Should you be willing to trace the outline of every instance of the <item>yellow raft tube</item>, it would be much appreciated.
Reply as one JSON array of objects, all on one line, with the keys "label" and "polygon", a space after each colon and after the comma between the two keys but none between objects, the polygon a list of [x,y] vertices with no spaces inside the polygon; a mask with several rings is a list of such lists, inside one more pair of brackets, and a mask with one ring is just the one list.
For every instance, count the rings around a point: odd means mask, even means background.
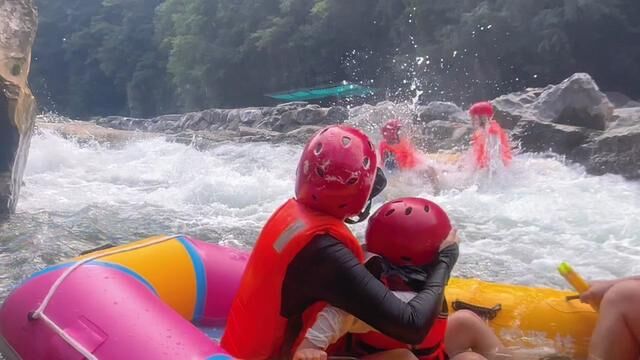
[{"label": "yellow raft tube", "polygon": [[453,278],[445,290],[450,310],[473,309],[487,319],[489,324],[506,346],[519,346],[525,348],[535,348],[546,347],[554,349],[557,353],[575,359],[586,359],[590,340],[598,314],[588,305],[575,300],[566,299],[576,294],[571,292],[551,289],[492,283],[473,279],[457,279]]}]

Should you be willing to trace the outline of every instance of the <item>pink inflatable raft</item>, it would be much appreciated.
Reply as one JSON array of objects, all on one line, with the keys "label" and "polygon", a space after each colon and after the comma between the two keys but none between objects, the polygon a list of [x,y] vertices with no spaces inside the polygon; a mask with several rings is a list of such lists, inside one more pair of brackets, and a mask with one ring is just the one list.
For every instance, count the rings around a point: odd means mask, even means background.
[{"label": "pink inflatable raft", "polygon": [[168,359],[205,359],[214,360],[231,359],[217,344],[195,326],[223,326],[247,260],[247,253],[181,236],[147,238],[130,244],[93,252],[35,273],[11,293],[0,308],[0,351],[9,359],[37,360],[46,359]]}]

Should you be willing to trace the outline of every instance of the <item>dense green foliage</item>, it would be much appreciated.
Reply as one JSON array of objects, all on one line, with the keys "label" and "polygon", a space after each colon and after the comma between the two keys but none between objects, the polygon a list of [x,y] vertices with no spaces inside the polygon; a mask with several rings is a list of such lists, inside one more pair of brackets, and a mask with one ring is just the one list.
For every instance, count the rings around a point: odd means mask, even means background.
[{"label": "dense green foliage", "polygon": [[36,0],[40,14],[40,25],[33,56],[32,84],[43,108],[74,116],[125,114],[141,116],[214,107],[258,105],[269,103],[264,93],[347,80],[368,84],[383,90],[379,96],[394,99],[415,95],[415,86],[428,98],[462,102],[490,97],[527,86],[539,86],[558,81],[574,72],[591,72],[602,88],[640,97],[640,2],[636,0],[237,0]]}]

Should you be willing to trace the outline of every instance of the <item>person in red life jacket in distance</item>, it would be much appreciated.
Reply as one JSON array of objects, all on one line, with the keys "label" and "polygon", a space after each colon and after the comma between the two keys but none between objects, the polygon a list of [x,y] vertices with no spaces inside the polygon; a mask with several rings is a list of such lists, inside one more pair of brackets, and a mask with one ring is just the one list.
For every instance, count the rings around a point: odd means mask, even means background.
[{"label": "person in red life jacket in distance", "polygon": [[333,125],[318,131],[304,147],[297,168],[295,184],[295,198],[289,199],[274,212],[262,229],[247,264],[237,293],[232,304],[221,345],[231,355],[240,359],[290,359],[309,328],[323,308],[329,305],[339,308],[367,323],[380,332],[403,343],[418,344],[424,340],[442,304],[442,291],[458,256],[458,246],[454,243],[442,250],[431,268],[427,281],[415,288],[416,294],[410,301],[405,302],[393,295],[389,289],[364,266],[365,255],[360,243],[345,224],[359,222],[367,217],[373,197],[380,193],[387,183],[378,165],[374,146],[363,132],[347,126]]},{"label": "person in red life jacket in distance", "polygon": [[[443,294],[441,282],[431,283],[429,273],[438,261],[439,254],[451,244],[457,244],[458,238],[445,211],[436,204],[423,198],[402,198],[384,204],[370,218],[366,232],[367,268],[390,288],[395,296],[408,303],[416,294],[414,289],[426,286],[432,286],[435,292]],[[389,351],[402,349],[411,353],[403,358],[430,360],[494,359],[503,348],[499,340],[480,317],[469,311],[461,310],[448,317],[447,302],[441,294],[437,307],[429,320],[430,328],[428,334],[421,343],[409,345],[388,337],[372,329],[367,323],[344,311],[334,307],[327,307],[320,313],[316,322],[307,332],[298,350],[298,359],[313,360],[313,349],[318,359],[323,359],[322,352],[348,333],[345,340],[353,355],[368,359],[377,359]]]},{"label": "person in red life jacket in distance", "polygon": [[415,147],[409,138],[400,134],[403,125],[399,119],[391,119],[380,129],[383,137],[379,145],[379,157],[384,169],[389,173],[393,173],[397,171],[415,171],[428,180],[433,187],[434,193],[440,192],[440,185],[437,172],[434,168],[426,164],[424,157]]},{"label": "person in red life jacket in distance", "polygon": [[499,151],[496,155],[500,157],[502,164],[506,167],[510,165],[512,158],[511,144],[506,133],[494,118],[494,112],[493,105],[489,102],[478,102],[471,106],[469,112],[474,130],[471,142],[474,165],[478,169],[483,169],[488,168],[492,157],[492,150],[499,147]]}]

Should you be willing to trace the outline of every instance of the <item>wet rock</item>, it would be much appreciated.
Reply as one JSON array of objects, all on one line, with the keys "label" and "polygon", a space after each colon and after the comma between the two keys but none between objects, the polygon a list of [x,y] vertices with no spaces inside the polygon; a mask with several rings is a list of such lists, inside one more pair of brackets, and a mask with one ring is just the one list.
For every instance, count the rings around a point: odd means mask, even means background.
[{"label": "wet rock", "polygon": [[0,215],[7,215],[15,211],[21,188],[23,175],[28,155],[31,138],[35,123],[36,111],[36,103],[27,82],[31,61],[31,51],[37,28],[37,13],[31,0],[2,0],[0,4],[0,179]]},{"label": "wet rock", "polygon": [[567,125],[577,126],[597,130],[604,130],[613,119],[613,106],[605,94],[600,91],[596,83],[588,74],[578,72],[557,85],[551,85],[544,88],[533,88],[499,97],[492,101],[496,110],[496,118],[504,128],[511,129],[522,119],[533,119]]},{"label": "wet rock", "polygon": [[529,152],[545,152],[549,151],[566,156],[579,146],[585,143],[589,138],[591,132],[584,128],[572,126],[539,121],[537,120],[521,120],[511,134],[512,139],[520,143],[522,150]]},{"label": "wet rock", "polygon": [[504,129],[513,129],[522,118],[529,119],[534,119],[538,118],[537,112],[532,107],[542,93],[546,90],[551,88],[552,86],[545,88],[528,88],[523,91],[507,94],[499,97],[491,101],[494,107],[495,113],[495,118]]},{"label": "wet rock", "polygon": [[554,123],[577,126],[598,130],[605,130],[609,122],[612,121],[614,108],[605,94],[601,92],[593,79],[587,73],[577,73],[566,79],[561,83],[548,89],[543,92],[532,106],[538,113],[541,118],[546,119]]},{"label": "wet rock", "polygon": [[619,174],[629,179],[640,179],[640,125],[617,128],[606,132],[596,138],[592,141],[576,149],[572,155],[572,159],[579,162],[584,165],[587,171],[592,174],[599,175],[607,173]]},{"label": "wet rock", "polygon": [[304,125],[316,125],[324,123],[327,116],[327,110],[317,107],[308,106],[304,108],[297,110],[295,117],[297,124]]}]

